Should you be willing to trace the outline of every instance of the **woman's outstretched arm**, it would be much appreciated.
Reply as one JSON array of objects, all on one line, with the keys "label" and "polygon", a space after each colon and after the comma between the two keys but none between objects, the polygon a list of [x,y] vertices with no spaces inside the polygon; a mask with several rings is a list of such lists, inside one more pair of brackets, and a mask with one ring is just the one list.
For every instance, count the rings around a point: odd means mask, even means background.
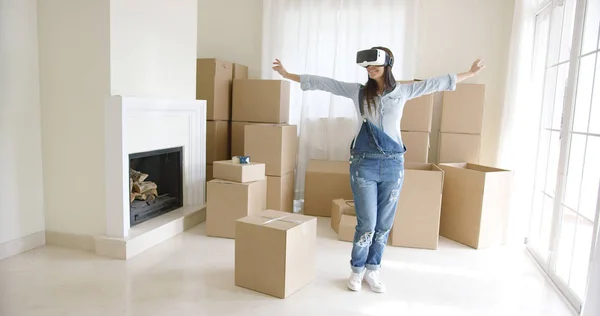
[{"label": "woman's outstretched arm", "polygon": [[359,83],[351,83],[339,81],[329,78],[320,76],[303,74],[301,75],[289,73],[277,58],[272,68],[282,76],[287,79],[301,83],[301,88],[303,91],[310,90],[318,90],[328,92],[343,97],[352,98],[357,95],[360,88]]}]

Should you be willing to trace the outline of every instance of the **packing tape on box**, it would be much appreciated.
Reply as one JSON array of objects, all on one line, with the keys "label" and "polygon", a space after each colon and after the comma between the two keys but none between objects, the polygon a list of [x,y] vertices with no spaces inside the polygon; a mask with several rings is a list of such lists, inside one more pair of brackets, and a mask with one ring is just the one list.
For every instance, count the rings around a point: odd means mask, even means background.
[{"label": "packing tape on box", "polygon": [[249,164],[250,162],[250,157],[248,156],[234,156],[233,155],[232,160],[234,163],[245,164]]},{"label": "packing tape on box", "polygon": [[265,222],[261,224],[264,225],[266,225],[273,222],[278,221],[282,221],[299,224],[303,223],[306,221],[298,220],[285,220],[285,218],[295,215],[293,214],[289,214],[291,215],[279,216],[281,217],[271,218],[262,216],[263,218],[267,218],[270,219]]}]

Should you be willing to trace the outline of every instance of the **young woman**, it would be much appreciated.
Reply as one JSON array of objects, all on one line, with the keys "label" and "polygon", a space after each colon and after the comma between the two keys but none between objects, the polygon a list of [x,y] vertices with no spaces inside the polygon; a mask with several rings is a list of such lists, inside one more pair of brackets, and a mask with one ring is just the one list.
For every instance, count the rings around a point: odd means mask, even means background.
[{"label": "young woman", "polygon": [[382,257],[394,219],[395,213],[404,177],[404,154],[407,150],[402,141],[400,124],[405,102],[411,99],[438,91],[454,91],[457,83],[475,75],[484,68],[479,58],[466,73],[450,74],[408,84],[397,83],[392,73],[393,53],[385,47],[372,47],[385,52],[385,64],[377,66],[371,65],[366,67],[368,79],[365,85],[337,81],[333,79],[312,75],[300,75],[289,73],[277,58],[272,68],[285,78],[301,83],[301,90],[320,90],[352,99],[358,116],[359,121],[350,150],[350,177],[358,223],[356,227],[350,263],[352,272],[347,285],[350,290],[357,291],[361,289],[364,278],[374,292],[385,292],[385,285],[380,281],[379,270]]}]

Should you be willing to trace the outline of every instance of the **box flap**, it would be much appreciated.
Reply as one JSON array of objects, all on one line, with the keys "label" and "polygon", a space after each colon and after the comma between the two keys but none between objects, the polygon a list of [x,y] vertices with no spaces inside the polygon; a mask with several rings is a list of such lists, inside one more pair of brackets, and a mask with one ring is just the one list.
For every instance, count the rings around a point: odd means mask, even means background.
[{"label": "box flap", "polygon": [[222,185],[242,186],[248,186],[258,181],[251,182],[247,182],[243,183],[230,181],[219,179],[214,179],[208,182],[210,183]]},{"label": "box flap", "polygon": [[[251,166],[260,165],[264,165],[263,163],[249,162],[251,163],[244,164],[238,163],[231,160],[222,160],[220,161],[214,161],[213,164],[218,164],[236,167],[240,167],[241,168],[245,166]],[[250,159],[251,161],[251,156]]]},{"label": "box flap", "polygon": [[255,225],[262,226],[280,230],[288,230],[311,220],[315,220],[317,218],[298,214],[291,214],[286,212],[274,210],[267,210],[257,214],[238,219],[237,221],[244,223]]}]

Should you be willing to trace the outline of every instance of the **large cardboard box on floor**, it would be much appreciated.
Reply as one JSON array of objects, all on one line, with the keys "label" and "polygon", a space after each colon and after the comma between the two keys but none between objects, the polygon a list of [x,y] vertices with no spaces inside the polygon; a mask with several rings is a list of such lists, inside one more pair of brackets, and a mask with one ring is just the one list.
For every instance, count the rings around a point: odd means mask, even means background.
[{"label": "large cardboard box on floor", "polygon": [[214,161],[218,161],[230,159],[229,126],[229,121],[206,121],[206,164],[213,164]]},{"label": "large cardboard box on floor", "polygon": [[293,212],[294,204],[294,196],[295,192],[294,188],[295,172],[293,171],[280,177],[274,176],[267,176],[267,209],[289,212]]},{"label": "large cardboard box on floor", "polygon": [[405,174],[404,181],[396,211],[393,227],[390,236],[390,245],[395,246],[429,249],[437,250],[438,244],[441,207],[442,199],[444,172],[437,166],[433,164],[421,163],[413,163],[407,162],[405,165]]},{"label": "large cardboard box on floor", "polygon": [[241,156],[245,155],[244,147],[245,137],[245,126],[250,125],[255,125],[261,123],[241,122],[231,122],[231,156]]},{"label": "large cardboard box on floor", "polygon": [[481,143],[481,135],[445,133],[440,133],[439,141],[438,158],[438,163],[447,163],[462,162],[479,163]]},{"label": "large cardboard box on floor", "polygon": [[338,230],[338,239],[342,241],[353,242],[357,224],[357,219],[356,214],[349,213],[345,213],[341,215]]},{"label": "large cardboard box on floor", "polygon": [[433,106],[434,94],[427,94],[429,95],[424,95],[406,102],[403,112],[401,123],[401,131],[422,132],[430,133],[432,124]]},{"label": "large cardboard box on floor", "polygon": [[230,120],[231,114],[231,101],[232,83],[233,67],[232,63],[212,58],[203,58],[197,59],[196,80],[196,100],[207,100],[207,120]]},{"label": "large cardboard box on floor", "polygon": [[207,195],[207,206],[206,233],[208,236],[229,238],[235,238],[235,223],[237,219],[266,210],[266,179],[258,181],[246,183],[241,183],[217,179],[208,182]]},{"label": "large cardboard box on floor", "polygon": [[235,285],[280,298],[285,298],[295,293],[308,284],[315,278],[316,264],[316,246],[317,224],[316,218],[297,214],[291,214],[279,211],[268,210],[255,215],[239,219],[236,224],[235,257]]},{"label": "large cardboard box on floor", "polygon": [[430,145],[430,134],[426,132],[410,132],[402,131],[402,140],[407,150],[404,156],[406,162],[420,162],[424,163],[428,162],[429,151]]},{"label": "large cardboard box on floor", "polygon": [[482,134],[482,126],[485,96],[485,85],[481,84],[462,84],[458,84],[455,91],[444,91],[443,96],[442,119],[440,131],[444,133]]},{"label": "large cardboard box on floor", "polygon": [[290,82],[283,80],[241,79],[236,79],[233,83],[233,87],[232,120],[246,122],[277,123],[283,123],[288,122],[289,118],[290,102]]},{"label": "large cardboard box on floor", "polygon": [[510,193],[513,175],[511,171],[467,163],[455,163],[451,164],[439,164],[440,168],[444,171],[444,184],[440,228],[440,235],[476,249],[502,245],[506,242]]},{"label": "large cardboard box on floor", "polygon": [[236,163],[231,160],[227,160],[223,161],[215,161],[213,165],[213,172],[214,178],[236,182],[244,183],[257,181],[265,179],[265,164],[252,162],[245,164]]},{"label": "large cardboard box on floor", "polygon": [[355,203],[351,200],[340,199],[336,199],[332,201],[331,220],[331,226],[333,230],[337,233],[339,232],[339,228],[342,215],[351,215],[356,216],[354,204]]},{"label": "large cardboard box on floor", "polygon": [[255,125],[249,125],[245,126],[244,146],[245,155],[250,157],[250,161],[266,163],[266,176],[282,176],[296,170],[297,145],[296,141],[297,137],[297,126],[285,124],[259,124]]},{"label": "large cardboard box on floor", "polygon": [[304,202],[304,214],[315,216],[331,217],[331,206],[332,200],[341,198],[343,199],[352,200],[353,196],[350,184],[349,163],[347,161],[310,160],[306,168]]}]

